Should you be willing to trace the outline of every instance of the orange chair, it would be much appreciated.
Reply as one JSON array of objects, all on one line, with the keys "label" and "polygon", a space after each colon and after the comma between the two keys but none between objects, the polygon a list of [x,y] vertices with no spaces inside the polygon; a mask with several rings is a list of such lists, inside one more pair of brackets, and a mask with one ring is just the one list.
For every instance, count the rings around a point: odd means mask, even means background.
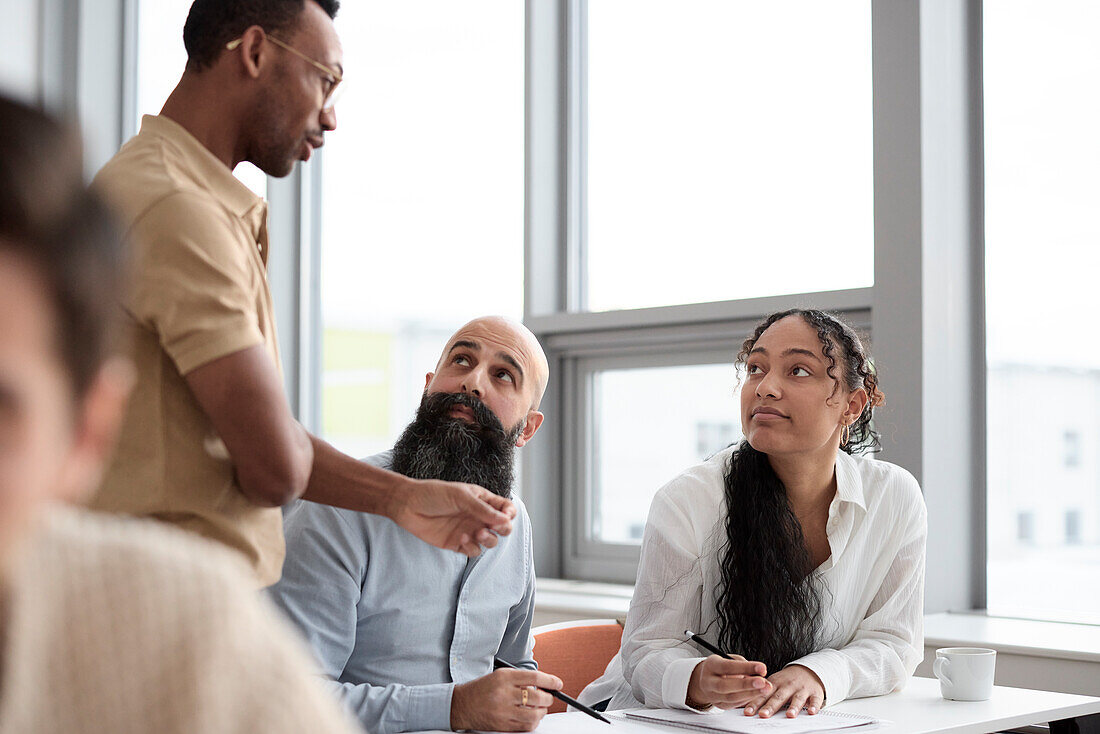
[{"label": "orange chair", "polygon": [[[535,641],[533,656],[540,670],[556,675],[563,681],[563,692],[574,698],[590,683],[603,674],[608,663],[619,651],[623,629],[622,622],[612,619],[588,619],[540,626],[531,630]],[[566,710],[565,704],[555,699],[553,706],[548,710],[552,713]]]}]

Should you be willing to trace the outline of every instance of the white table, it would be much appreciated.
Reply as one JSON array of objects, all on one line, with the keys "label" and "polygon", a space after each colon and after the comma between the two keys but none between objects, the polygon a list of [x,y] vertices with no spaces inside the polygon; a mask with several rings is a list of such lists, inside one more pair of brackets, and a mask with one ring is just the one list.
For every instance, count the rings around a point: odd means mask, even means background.
[{"label": "white table", "polygon": [[[980,702],[947,701],[941,697],[938,680],[913,677],[902,691],[878,697],[849,700],[830,708],[834,710],[869,715],[889,723],[874,728],[875,734],[985,734],[1022,726],[1100,714],[1100,698],[996,686],[991,700]],[[610,727],[579,712],[548,715],[535,731],[539,734],[654,734],[661,732],[668,734],[683,730],[620,719],[615,719]]]},{"label": "white table", "polygon": [[891,722],[889,726],[879,727],[877,731],[893,734],[983,734],[1033,724],[1045,723],[1100,713],[1100,698],[996,686],[990,700],[980,702],[947,701],[940,696],[939,680],[913,677],[902,691],[883,696],[845,701],[832,708],[838,711],[864,714]]}]

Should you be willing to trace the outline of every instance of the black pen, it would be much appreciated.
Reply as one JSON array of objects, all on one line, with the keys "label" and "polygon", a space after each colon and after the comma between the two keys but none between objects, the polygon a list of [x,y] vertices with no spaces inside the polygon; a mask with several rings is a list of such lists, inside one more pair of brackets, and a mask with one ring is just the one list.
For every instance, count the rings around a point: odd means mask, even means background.
[{"label": "black pen", "polygon": [[[567,695],[558,691],[539,687],[539,690],[543,690],[559,700],[605,723],[610,724],[611,722],[604,717],[598,712],[579,702]],[[498,667],[503,667],[520,670],[522,668],[503,660],[498,657],[494,657],[494,661]]]},{"label": "black pen", "polygon": [[687,635],[689,639],[709,651],[726,659],[733,660],[730,656],[716,647],[700,636],[694,633],[690,630],[685,630],[685,635]]}]

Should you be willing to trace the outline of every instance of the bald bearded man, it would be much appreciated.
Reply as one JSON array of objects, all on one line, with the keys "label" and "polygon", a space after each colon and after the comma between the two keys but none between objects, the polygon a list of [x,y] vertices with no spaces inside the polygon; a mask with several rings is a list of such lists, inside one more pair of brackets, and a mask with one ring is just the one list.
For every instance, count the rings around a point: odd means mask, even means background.
[{"label": "bald bearded man", "polygon": [[[518,498],[513,532],[480,556],[469,559],[429,546],[384,517],[302,501],[291,508],[285,520],[287,555],[282,580],[270,590],[274,600],[303,631],[318,657],[333,689],[369,731],[379,734],[435,729],[529,731],[538,724],[553,699],[537,687],[559,689],[562,681],[534,669],[530,630],[534,604],[534,574],[529,517]],[[500,317],[483,317],[466,324],[450,338],[433,372],[427,372],[423,399],[415,417],[392,449],[366,461],[416,479],[436,479],[477,484],[505,498],[512,494],[514,453],[534,436],[544,419],[538,408],[549,375],[545,354],[532,333],[521,325]],[[493,670],[493,656],[518,664],[523,670]]]}]

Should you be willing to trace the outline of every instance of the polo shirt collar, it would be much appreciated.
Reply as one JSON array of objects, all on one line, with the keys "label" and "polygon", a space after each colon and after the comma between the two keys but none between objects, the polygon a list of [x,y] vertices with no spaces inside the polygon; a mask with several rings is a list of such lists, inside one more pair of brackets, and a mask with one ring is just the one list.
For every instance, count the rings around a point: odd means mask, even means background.
[{"label": "polo shirt collar", "polygon": [[140,134],[160,137],[177,150],[188,167],[197,184],[210,191],[213,196],[237,216],[243,219],[258,205],[263,205],[263,200],[237,179],[229,168],[179,123],[162,115],[145,115],[142,119]]}]

